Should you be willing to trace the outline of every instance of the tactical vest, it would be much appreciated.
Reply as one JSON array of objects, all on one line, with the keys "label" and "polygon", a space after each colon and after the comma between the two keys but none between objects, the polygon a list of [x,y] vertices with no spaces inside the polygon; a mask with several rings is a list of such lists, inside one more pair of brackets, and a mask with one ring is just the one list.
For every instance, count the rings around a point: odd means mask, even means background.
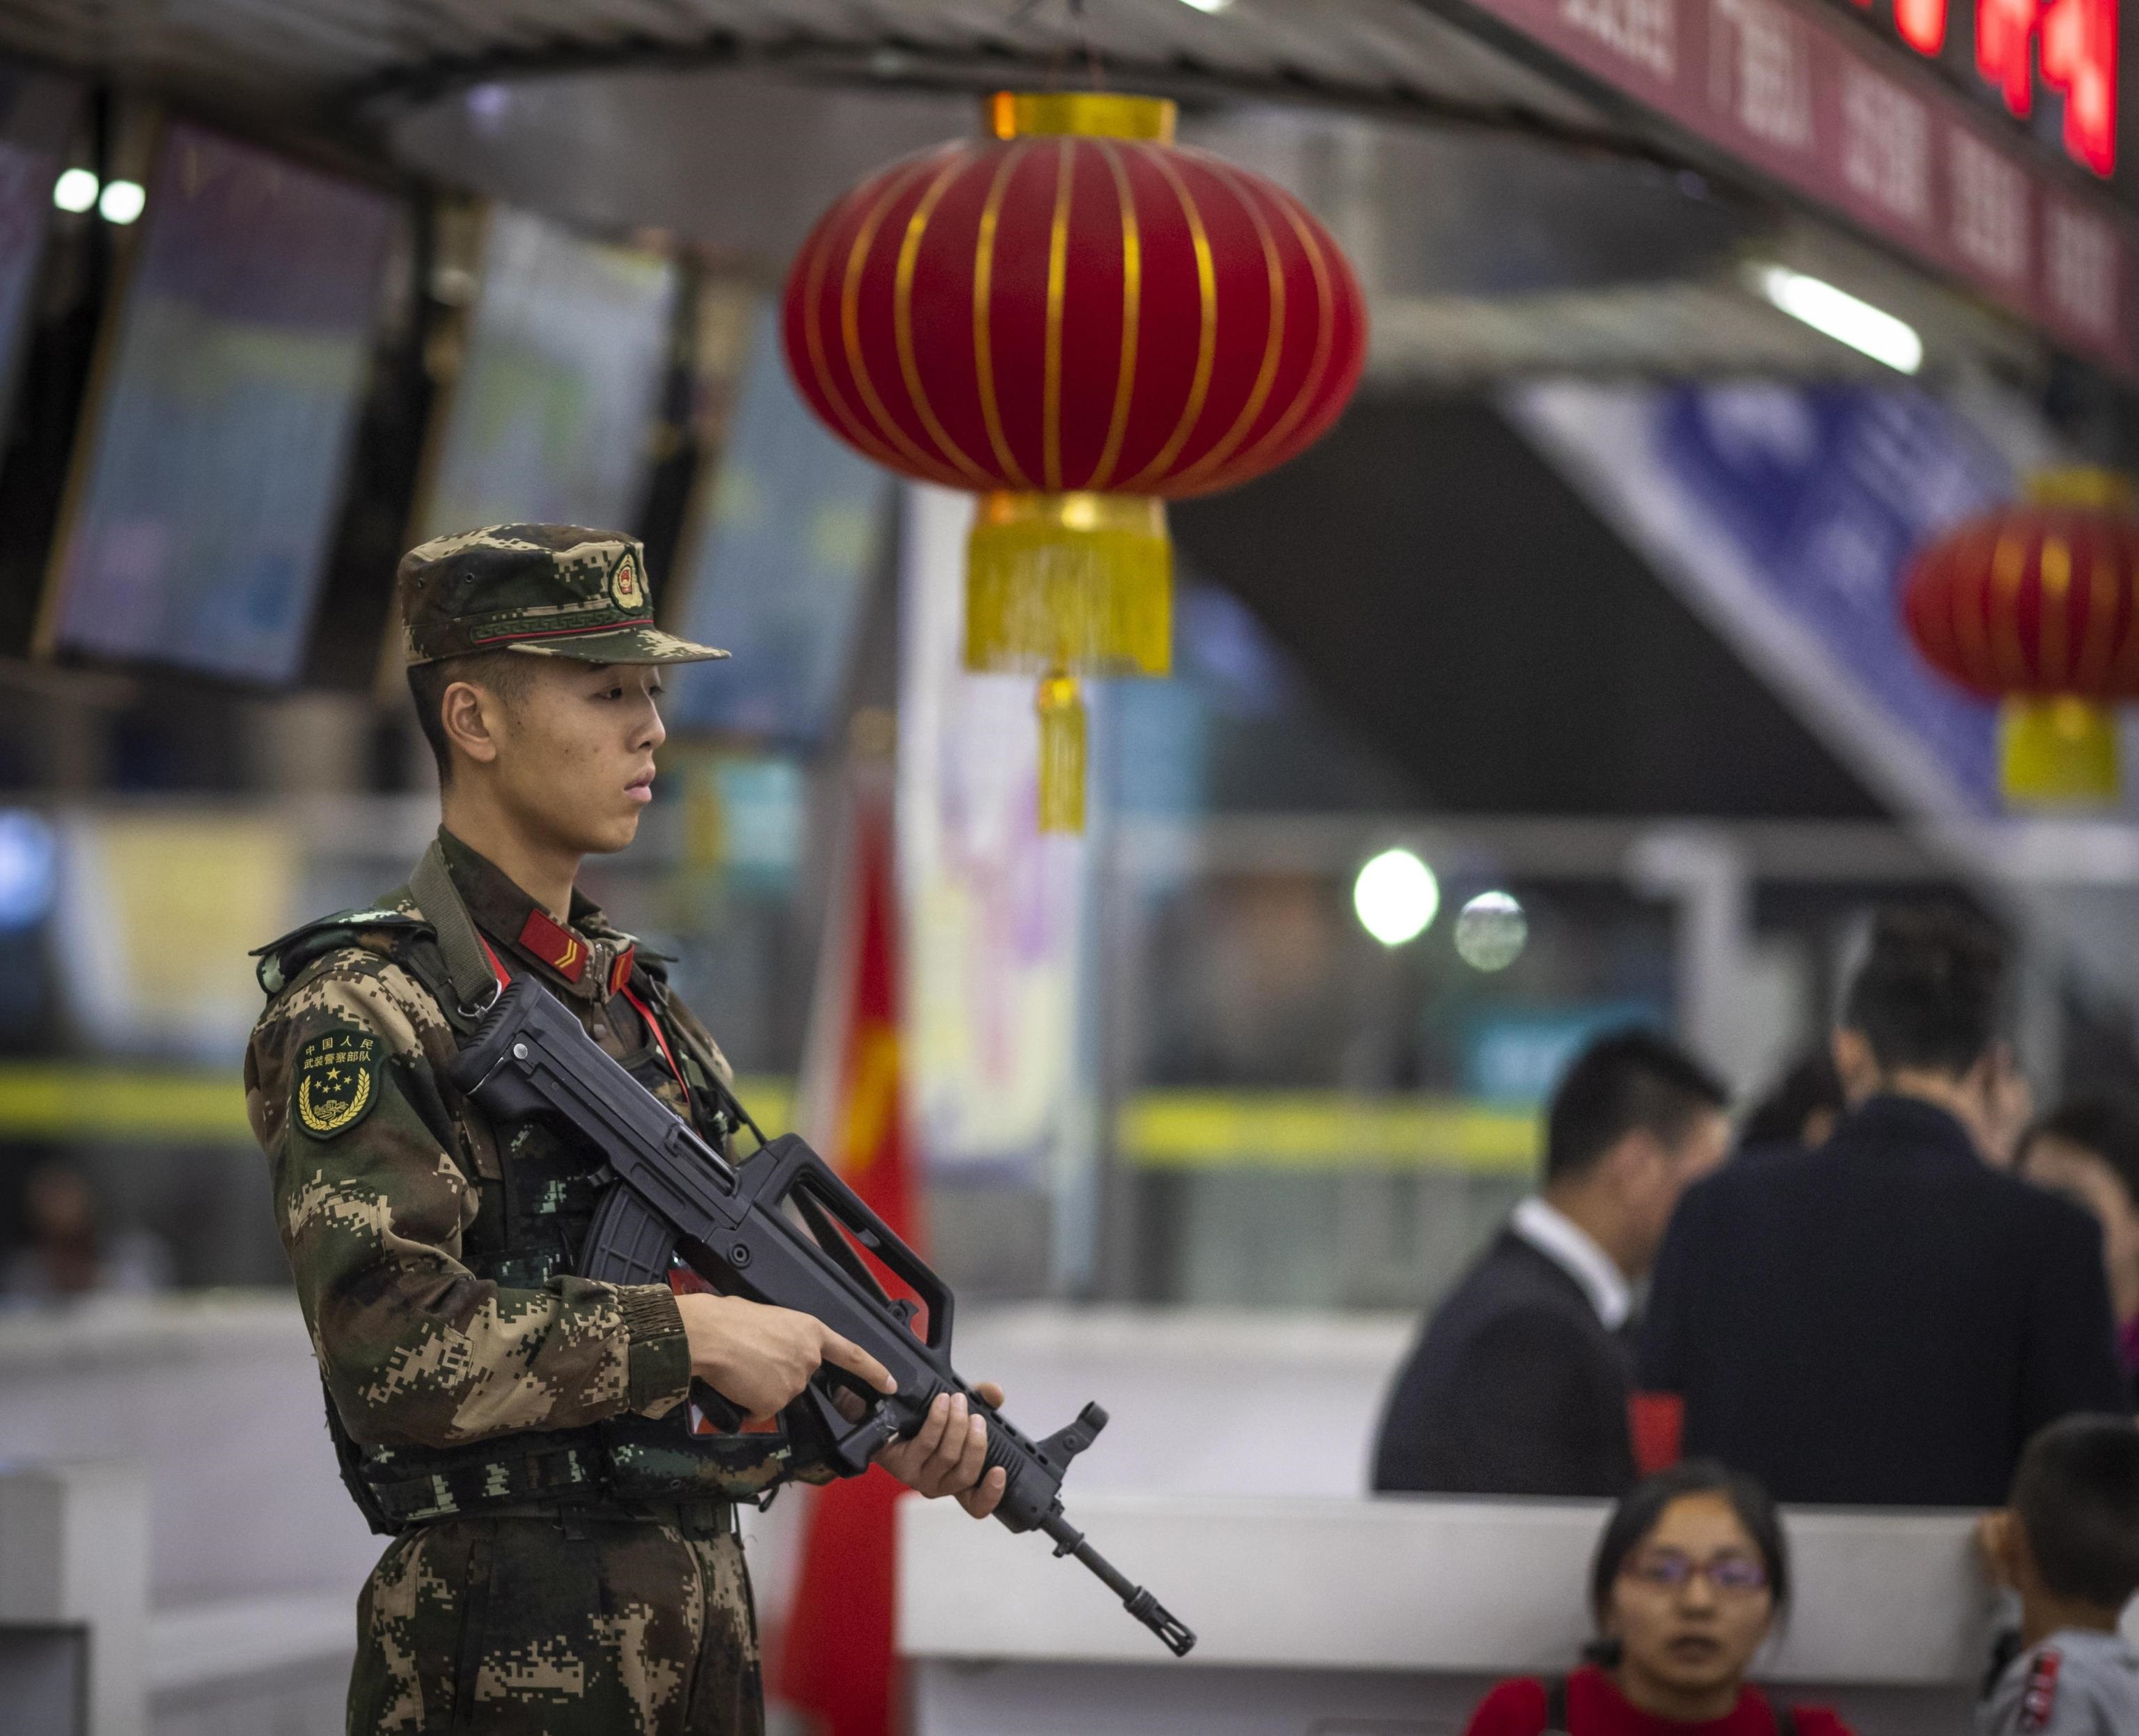
[{"label": "tactical vest", "polygon": [[[363,1444],[350,1436],[330,1391],[326,1409],[344,1481],[375,1532],[389,1533],[449,1515],[551,1503],[719,1503],[766,1494],[793,1454],[786,1437],[747,1436],[746,1466],[737,1464],[737,1437],[691,1434],[687,1403],[654,1420],[629,1414],[581,1429],[521,1431],[446,1449]],[[540,1120],[494,1124],[438,1076],[438,1105],[414,1105],[479,1192],[480,1209],[465,1233],[460,1259],[475,1276],[512,1289],[534,1289],[576,1270],[600,1196],[613,1179],[601,1158]],[[432,996],[465,1042],[479,1012],[456,993],[433,924],[405,914],[410,898],[399,891],[371,910],[342,913],[293,932],[262,951],[261,984],[272,996],[324,967],[330,954],[356,947],[402,967]],[[665,1055],[657,1038],[626,1066],[650,1087],[668,1077],[671,1055],[689,1093],[693,1123],[716,1149],[725,1149],[737,1115],[712,1057],[668,1016],[666,975],[642,957],[634,959],[629,986],[670,1042]],[[491,1130],[499,1174],[486,1176],[463,1126],[470,1119]]]}]

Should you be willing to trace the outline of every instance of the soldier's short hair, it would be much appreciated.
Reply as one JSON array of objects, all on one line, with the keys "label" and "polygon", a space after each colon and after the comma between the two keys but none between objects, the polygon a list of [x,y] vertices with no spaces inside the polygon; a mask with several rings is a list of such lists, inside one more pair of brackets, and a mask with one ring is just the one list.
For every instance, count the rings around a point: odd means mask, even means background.
[{"label": "soldier's short hair", "polygon": [[2072,1415],[2044,1428],[2029,1442],[2016,1474],[2011,1502],[2042,1582],[2055,1596],[2112,1610],[2121,1608],[2139,1589],[2139,1427],[2129,1415]]},{"label": "soldier's short hair", "polygon": [[516,709],[526,694],[537,667],[536,660],[503,650],[438,660],[408,666],[407,677],[420,728],[436,763],[441,787],[449,783],[452,773],[452,748],[443,723],[442,706],[447,688],[457,682],[469,682],[488,689],[510,710]]}]

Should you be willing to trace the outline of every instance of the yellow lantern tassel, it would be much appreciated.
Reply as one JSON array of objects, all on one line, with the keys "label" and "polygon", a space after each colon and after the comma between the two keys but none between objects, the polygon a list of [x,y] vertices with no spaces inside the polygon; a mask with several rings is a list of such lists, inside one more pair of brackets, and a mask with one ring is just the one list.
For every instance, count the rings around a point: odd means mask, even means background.
[{"label": "yellow lantern tassel", "polygon": [[1085,826],[1087,718],[1077,678],[1056,671],[1040,681],[1035,705],[1040,723],[1038,794],[1040,829],[1042,832],[1081,833]]},{"label": "yellow lantern tassel", "polygon": [[2107,707],[2073,696],[2019,696],[2005,701],[2000,714],[2001,786],[2009,801],[2031,804],[2103,803],[2115,801],[2119,791],[2118,753],[2113,716]]},{"label": "yellow lantern tassel", "polygon": [[984,496],[968,542],[965,661],[972,671],[1164,676],[1171,667],[1171,554],[1162,502],[1154,498],[1071,493],[1052,494],[996,493]]}]

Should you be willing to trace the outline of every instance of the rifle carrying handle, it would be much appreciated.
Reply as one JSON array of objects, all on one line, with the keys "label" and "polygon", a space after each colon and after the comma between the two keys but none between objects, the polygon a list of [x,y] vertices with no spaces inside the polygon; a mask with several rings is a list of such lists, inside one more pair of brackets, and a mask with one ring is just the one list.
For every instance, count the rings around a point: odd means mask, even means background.
[{"label": "rifle carrying handle", "polygon": [[854,1237],[855,1240],[914,1292],[928,1313],[925,1342],[932,1351],[947,1355],[952,1336],[954,1297],[948,1286],[805,1141],[791,1135],[781,1135],[739,1170],[742,1193],[767,1207],[776,1208],[797,1192],[803,1193]]}]

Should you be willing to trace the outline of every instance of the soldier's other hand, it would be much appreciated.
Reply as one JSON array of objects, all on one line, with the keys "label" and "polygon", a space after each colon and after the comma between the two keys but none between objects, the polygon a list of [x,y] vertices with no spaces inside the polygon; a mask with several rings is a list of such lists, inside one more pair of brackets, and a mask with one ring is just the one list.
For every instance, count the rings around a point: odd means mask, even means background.
[{"label": "soldier's other hand", "polygon": [[[902,1482],[930,1498],[952,1494],[972,1516],[981,1519],[992,1514],[1007,1485],[1005,1470],[986,1468],[986,1426],[984,1418],[972,1411],[963,1395],[938,1394],[921,1429],[911,1439],[893,1442],[878,1452],[875,1461]],[[991,1407],[1003,1404],[1003,1390],[992,1382],[980,1382],[974,1390]]]},{"label": "soldier's other hand", "polygon": [[844,1368],[886,1395],[896,1390],[896,1382],[879,1361],[810,1315],[717,1294],[696,1293],[677,1297],[688,1343],[693,1373],[753,1420],[774,1415],[796,1398],[821,1366]]}]

